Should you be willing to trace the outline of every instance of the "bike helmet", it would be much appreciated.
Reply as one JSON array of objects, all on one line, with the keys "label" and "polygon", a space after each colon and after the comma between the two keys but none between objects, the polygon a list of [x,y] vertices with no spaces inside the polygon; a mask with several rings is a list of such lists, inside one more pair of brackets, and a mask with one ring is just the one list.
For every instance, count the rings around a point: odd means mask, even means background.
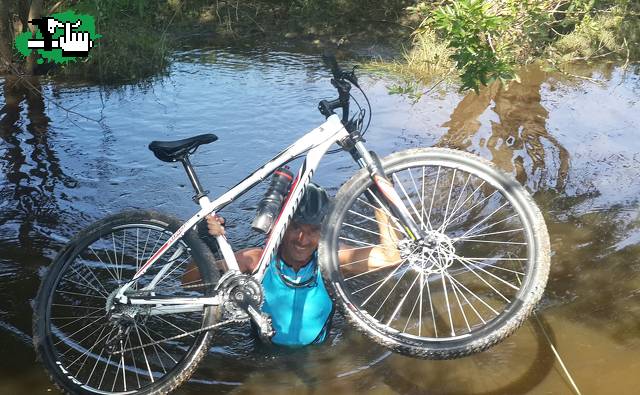
[{"label": "bike helmet", "polygon": [[303,224],[320,225],[329,210],[329,205],[330,201],[327,193],[323,188],[314,183],[309,183],[301,201],[293,217],[293,220],[298,223]]}]

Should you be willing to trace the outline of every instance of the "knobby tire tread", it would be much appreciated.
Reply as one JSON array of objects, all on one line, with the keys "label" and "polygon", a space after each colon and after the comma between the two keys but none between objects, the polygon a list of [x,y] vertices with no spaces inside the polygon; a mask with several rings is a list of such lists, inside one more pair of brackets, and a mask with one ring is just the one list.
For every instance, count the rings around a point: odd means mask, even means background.
[{"label": "knobby tire tread", "polygon": [[[382,336],[377,329],[371,327],[347,307],[350,301],[344,300],[338,293],[331,279],[342,275],[334,270],[333,256],[328,247],[329,239],[339,224],[330,223],[335,211],[357,191],[357,187],[363,182],[367,182],[369,176],[366,170],[361,170],[345,183],[336,194],[331,211],[327,216],[323,228],[319,251],[321,271],[329,295],[350,324],[367,337],[382,346],[400,354],[417,358],[442,360],[459,358],[483,351],[500,342],[517,330],[527,319],[542,296],[549,273],[550,265],[550,245],[548,233],[542,214],[529,193],[509,175],[506,174],[490,161],[466,152],[444,148],[418,148],[406,150],[389,155],[381,161],[386,172],[387,165],[405,161],[410,162],[414,156],[447,155],[474,162],[491,169],[511,184],[510,188],[520,189],[519,197],[531,218],[532,229],[538,247],[534,264],[536,269],[531,280],[533,286],[524,297],[524,305],[516,311],[505,325],[494,331],[464,344],[453,347],[439,345],[435,347],[427,347],[406,340],[402,343],[387,336]],[[345,211],[350,207],[344,206]]]},{"label": "knobby tire tread", "polygon": [[[41,335],[45,330],[46,323],[40,321],[48,300],[48,294],[44,294],[56,279],[49,278],[51,274],[61,270],[60,266],[65,265],[65,259],[69,254],[73,254],[75,246],[82,243],[85,238],[91,237],[97,229],[115,226],[142,220],[150,220],[173,232],[180,226],[181,221],[173,216],[151,210],[128,210],[106,217],[84,228],[73,237],[58,254],[46,270],[33,303],[33,315],[32,324],[33,342],[36,354],[36,361],[45,367],[45,371],[50,380],[60,392],[71,395],[80,394],[90,394],[94,392],[86,391],[78,386],[70,386],[68,380],[62,385],[59,378],[49,368],[44,360],[43,352],[50,352],[46,347]],[[190,378],[208,351],[213,336],[210,330],[205,334],[196,351],[189,357],[190,361],[181,370],[169,372],[160,387],[151,386],[143,391],[138,391],[137,394],[168,394]],[[207,264],[212,269],[208,271],[209,283],[218,281],[219,275],[211,263],[216,261],[209,247],[198,237],[196,232],[192,229],[182,237],[188,239],[200,270]],[[219,320],[219,309],[214,309],[213,314],[213,321]],[[62,373],[56,370],[57,375]],[[42,300],[44,296],[46,300]]]}]

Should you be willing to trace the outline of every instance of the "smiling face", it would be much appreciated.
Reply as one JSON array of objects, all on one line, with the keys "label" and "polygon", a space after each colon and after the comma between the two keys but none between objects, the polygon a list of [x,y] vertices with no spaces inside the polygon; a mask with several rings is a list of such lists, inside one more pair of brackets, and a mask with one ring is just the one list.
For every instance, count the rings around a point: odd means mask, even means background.
[{"label": "smiling face", "polygon": [[296,270],[303,266],[307,263],[318,246],[320,235],[320,225],[301,224],[292,221],[285,232],[280,249],[280,255],[285,262]]}]

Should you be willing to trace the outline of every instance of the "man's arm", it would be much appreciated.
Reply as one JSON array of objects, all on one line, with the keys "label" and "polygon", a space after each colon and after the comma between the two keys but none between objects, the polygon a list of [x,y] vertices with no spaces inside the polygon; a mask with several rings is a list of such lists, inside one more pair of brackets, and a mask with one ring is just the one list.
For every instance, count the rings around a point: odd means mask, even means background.
[{"label": "man's arm", "polygon": [[[234,254],[240,270],[243,273],[251,273],[258,265],[263,249],[258,247],[241,250]],[[217,216],[208,216],[206,219],[209,234],[213,236],[224,235],[224,218],[216,215]],[[198,282],[201,278],[198,268],[194,263],[190,263],[187,268],[182,278],[183,284],[186,284]],[[219,260],[215,262],[217,267],[225,269],[227,268],[226,264],[224,260]]]},{"label": "man's arm", "polygon": [[[235,255],[239,268],[242,273],[251,273],[258,264],[262,252],[262,248],[256,248],[258,247],[237,251]],[[189,263],[182,278],[183,285],[200,282],[201,278],[200,273],[195,263]],[[219,260],[215,262],[217,267],[222,268],[226,268],[225,260]]]},{"label": "man's arm", "polygon": [[339,260],[342,270],[349,273],[358,273],[367,271],[374,268],[389,265],[396,265],[401,263],[400,253],[397,248],[397,243],[399,239],[399,233],[397,229],[391,222],[389,216],[385,214],[382,210],[376,209],[374,214],[378,225],[379,240],[377,245],[373,247],[357,248],[359,247],[340,243]]}]

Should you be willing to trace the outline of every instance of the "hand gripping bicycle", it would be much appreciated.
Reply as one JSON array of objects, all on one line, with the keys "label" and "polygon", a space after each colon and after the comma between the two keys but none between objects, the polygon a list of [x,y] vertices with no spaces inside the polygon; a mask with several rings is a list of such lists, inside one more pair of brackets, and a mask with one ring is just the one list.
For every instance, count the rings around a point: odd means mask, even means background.
[{"label": "hand gripping bicycle", "polygon": [[[159,160],[182,163],[194,188],[200,210],[185,222],[154,211],[128,211],[102,219],[77,234],[54,260],[37,294],[34,316],[34,341],[37,354],[55,383],[65,392],[86,394],[137,393],[168,393],[187,379],[207,352],[214,328],[252,319],[265,339],[272,334],[269,318],[261,310],[263,297],[261,281],[306,188],[324,154],[346,150],[361,168],[338,192],[323,225],[319,251],[320,266],[327,289],[346,318],[372,340],[399,353],[415,357],[439,359],[460,357],[481,351],[510,335],[528,316],[543,293],[549,269],[549,240],[542,215],[523,187],[488,161],[460,151],[435,148],[410,149],[381,159],[366,148],[363,140],[365,111],[361,109],[350,119],[351,86],[359,87],[354,71],[345,72],[331,59],[332,83],[340,95],[333,101],[322,100],[318,106],[326,120],[225,193],[211,201],[203,189],[188,158],[200,145],[213,142],[218,138],[211,134],[170,142],[152,142],[149,147]],[[194,227],[205,217],[223,208],[285,164],[301,156],[305,157],[269,236],[255,272],[241,274],[232,249],[224,236],[217,237],[214,252],[199,237]],[[225,269],[220,271],[213,252],[223,255]],[[333,112],[342,108],[341,118]],[[329,151],[334,143],[341,148]]]}]

